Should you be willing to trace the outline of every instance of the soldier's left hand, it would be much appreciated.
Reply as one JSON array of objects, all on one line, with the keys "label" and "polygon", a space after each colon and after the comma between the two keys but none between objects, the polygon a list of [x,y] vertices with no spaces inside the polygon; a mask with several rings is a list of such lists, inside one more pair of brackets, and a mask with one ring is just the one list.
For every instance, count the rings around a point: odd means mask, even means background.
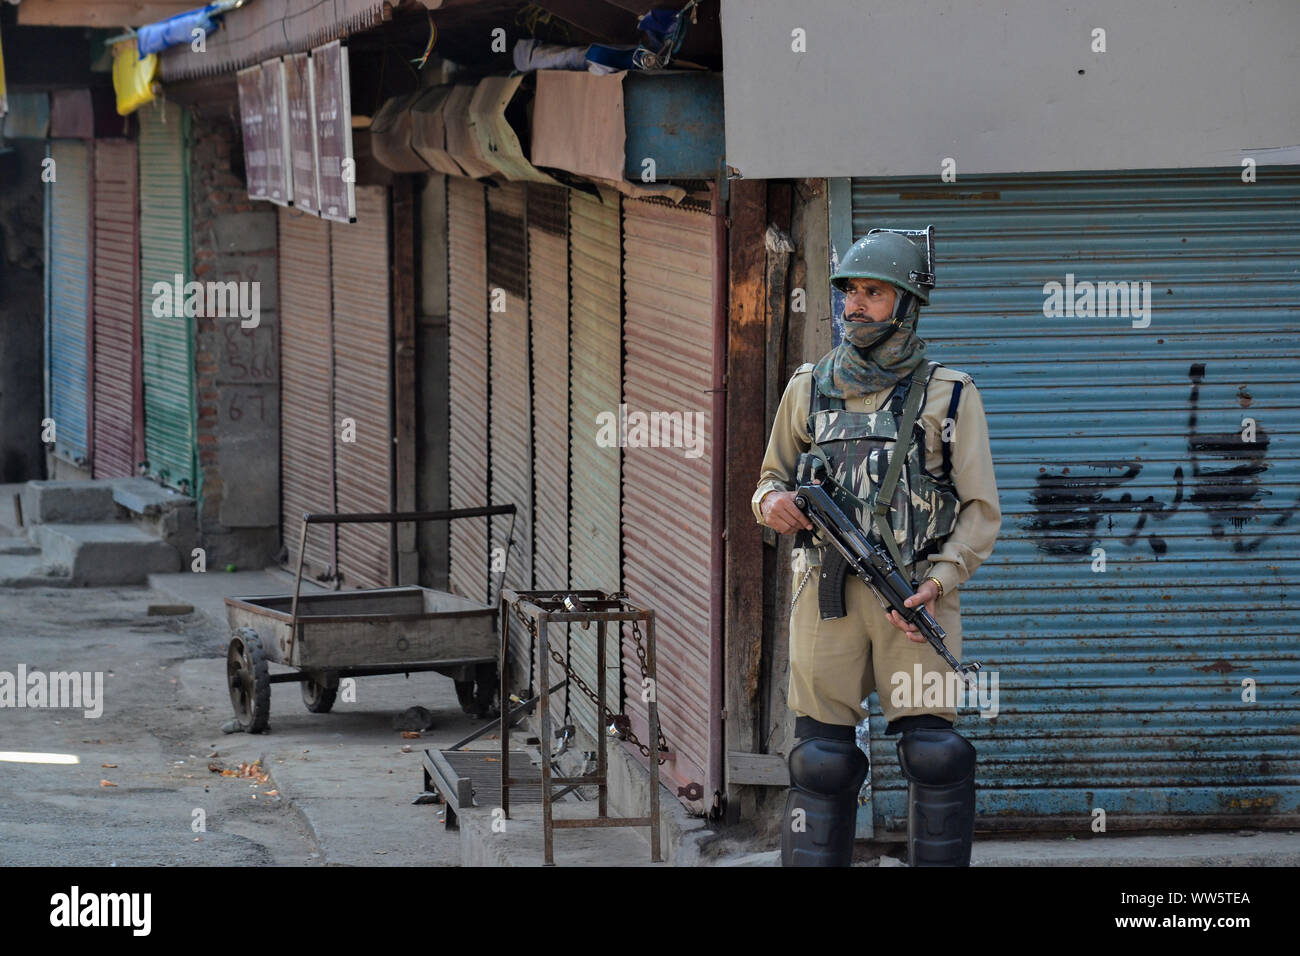
[{"label": "soldier's left hand", "polygon": [[[935,602],[938,596],[937,587],[933,581],[927,579],[920,584],[914,596],[908,599],[905,603],[907,607],[914,607],[923,602],[933,617],[935,613]],[[890,611],[888,615],[890,622],[899,629],[905,632],[911,641],[924,644],[926,640],[918,626],[907,623],[897,611]]]}]

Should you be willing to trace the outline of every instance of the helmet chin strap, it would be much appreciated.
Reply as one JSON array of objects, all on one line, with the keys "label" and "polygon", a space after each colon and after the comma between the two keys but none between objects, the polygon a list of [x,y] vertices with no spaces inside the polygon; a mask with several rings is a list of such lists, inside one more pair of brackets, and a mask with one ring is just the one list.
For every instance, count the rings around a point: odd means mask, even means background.
[{"label": "helmet chin strap", "polygon": [[911,312],[916,301],[916,296],[911,292],[900,289],[896,301],[891,323],[896,328],[901,328],[903,323]]}]

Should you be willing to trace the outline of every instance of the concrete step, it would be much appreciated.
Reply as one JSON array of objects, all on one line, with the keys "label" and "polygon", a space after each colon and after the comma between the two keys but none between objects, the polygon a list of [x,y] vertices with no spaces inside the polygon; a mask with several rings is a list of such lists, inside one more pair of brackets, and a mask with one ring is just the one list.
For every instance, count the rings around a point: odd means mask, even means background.
[{"label": "concrete step", "polygon": [[28,481],[23,492],[23,516],[25,525],[65,523],[80,524],[102,521],[114,521],[117,517],[112,480],[94,480],[90,481]]},{"label": "concrete step", "polygon": [[72,580],[67,567],[53,567],[45,564],[38,552],[34,554],[0,554],[0,587],[19,588],[44,587],[72,587]]},{"label": "concrete step", "polygon": [[23,555],[35,555],[40,553],[40,549],[28,539],[14,536],[15,537],[0,537],[0,555],[8,555],[12,556]]},{"label": "concrete step", "polygon": [[32,529],[33,536],[40,545],[45,564],[49,566],[61,566],[69,569],[72,583],[76,586],[102,586],[146,583],[150,573],[177,572],[181,566],[180,557],[174,548],[130,522],[85,524],[41,524]]}]

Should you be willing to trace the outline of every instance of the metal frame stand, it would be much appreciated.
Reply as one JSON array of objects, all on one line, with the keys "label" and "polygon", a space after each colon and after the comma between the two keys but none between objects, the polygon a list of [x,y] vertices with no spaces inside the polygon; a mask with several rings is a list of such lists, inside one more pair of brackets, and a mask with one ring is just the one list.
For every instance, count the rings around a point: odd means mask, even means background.
[{"label": "metal frame stand", "polygon": [[[646,626],[646,676],[657,686],[654,612],[636,607],[620,593],[612,595],[594,590],[561,592],[501,590],[498,619],[501,630],[500,672],[500,698],[503,704],[509,700],[508,678],[510,658],[509,622],[513,613],[524,620],[538,643],[538,660],[542,662],[538,702],[540,726],[541,774],[545,864],[554,866],[554,829],[593,827],[650,827],[651,862],[662,862],[660,831],[660,794],[659,753],[649,751],[650,791],[650,812],[648,817],[610,817],[608,811],[608,767],[605,722],[611,715],[606,706],[605,638],[609,622],[644,622]],[[597,772],[580,776],[553,775],[551,771],[550,750],[552,734],[546,663],[552,656],[547,632],[548,624],[596,624],[597,710],[601,725],[597,730]],[[569,787],[598,786],[598,814],[596,818],[554,820],[552,786]],[[501,764],[501,801],[505,819],[510,819],[510,786],[536,785],[536,779],[514,778],[510,772],[509,725],[504,705],[500,722]],[[656,699],[653,693],[648,702],[649,737],[655,747],[661,738]],[[565,660],[566,677],[573,681],[574,676]]]}]

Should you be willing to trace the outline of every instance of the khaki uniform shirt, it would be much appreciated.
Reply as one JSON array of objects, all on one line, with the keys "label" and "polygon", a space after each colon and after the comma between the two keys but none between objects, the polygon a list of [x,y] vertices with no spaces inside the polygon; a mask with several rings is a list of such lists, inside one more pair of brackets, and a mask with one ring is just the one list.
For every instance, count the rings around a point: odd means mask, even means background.
[{"label": "khaki uniform shirt", "polygon": [[[930,556],[930,574],[941,582],[945,594],[964,583],[991,553],[1002,521],[985,415],[981,397],[968,374],[946,368],[935,369],[920,415],[926,438],[925,465],[930,474],[942,475],[942,426],[951,398],[952,382],[963,382],[951,450],[951,478],[961,503],[955,526],[940,551]],[[803,365],[790,380],[781,400],[762,465],[762,474],[751,503],[756,519],[763,524],[759,505],[764,495],[771,490],[793,491],[798,456],[810,448],[811,440],[807,423],[813,365]],[[877,411],[886,404],[893,387],[869,395],[844,400],[847,411]],[[850,489],[863,498],[868,489]]]}]

